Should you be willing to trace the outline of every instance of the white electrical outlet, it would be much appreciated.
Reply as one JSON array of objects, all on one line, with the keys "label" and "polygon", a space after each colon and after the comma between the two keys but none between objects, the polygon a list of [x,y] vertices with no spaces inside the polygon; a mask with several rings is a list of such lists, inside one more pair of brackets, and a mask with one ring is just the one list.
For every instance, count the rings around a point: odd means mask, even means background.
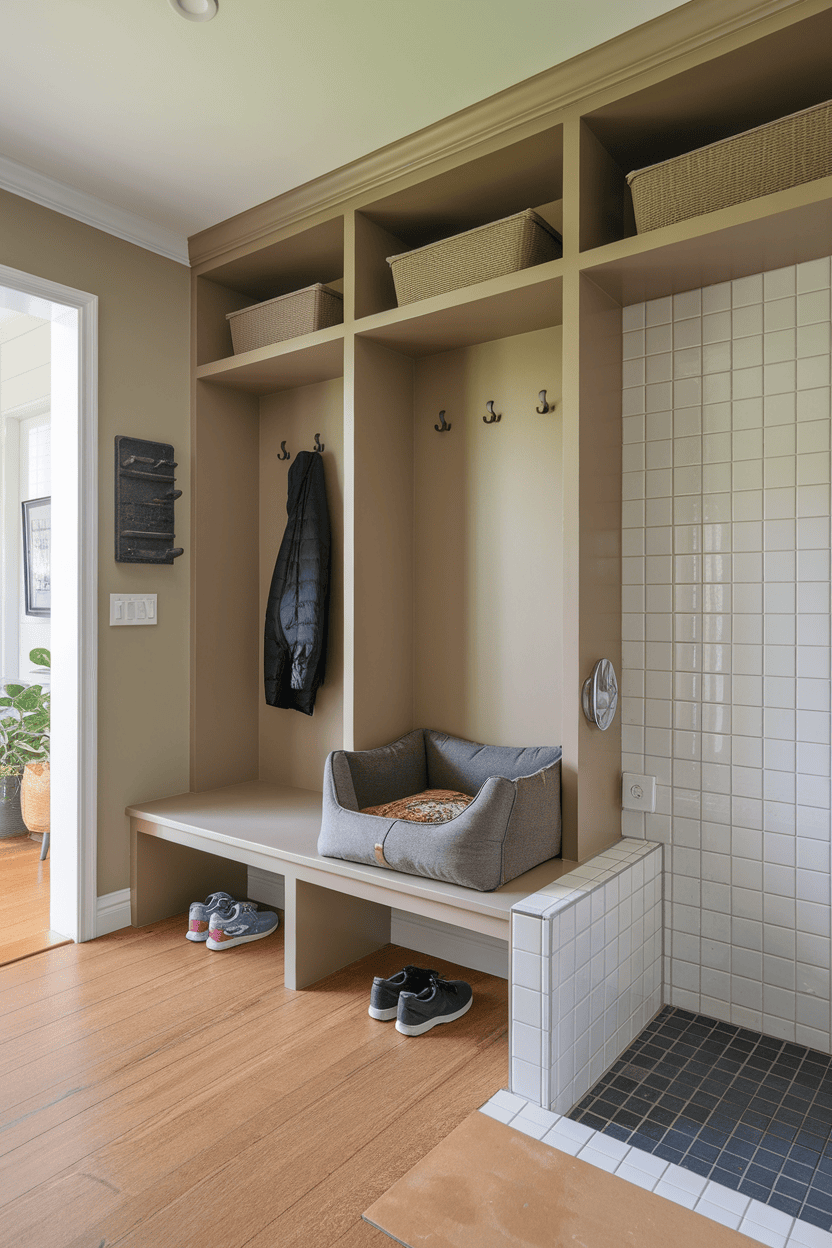
[{"label": "white electrical outlet", "polygon": [[654,813],[656,808],[656,777],[631,773],[623,773],[622,780],[622,806],[626,810]]},{"label": "white electrical outlet", "polygon": [[110,626],[154,625],[157,623],[157,594],[110,594]]}]

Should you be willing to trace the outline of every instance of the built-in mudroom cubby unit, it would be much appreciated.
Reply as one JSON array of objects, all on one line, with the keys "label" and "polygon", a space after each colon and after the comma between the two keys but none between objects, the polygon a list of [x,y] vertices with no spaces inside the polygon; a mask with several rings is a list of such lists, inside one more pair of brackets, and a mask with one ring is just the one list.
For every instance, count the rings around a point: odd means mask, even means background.
[{"label": "built-in mudroom cubby unit", "polygon": [[[802,0],[772,11],[732,3],[729,24],[715,28],[705,6],[683,6],[633,33],[193,237],[193,502],[192,791],[255,780],[319,793],[328,752],[382,746],[419,727],[496,745],[562,747],[563,865],[586,862],[621,838],[621,713],[603,733],[582,713],[581,687],[602,657],[622,675],[622,502],[631,528],[642,526],[651,495],[629,497],[630,478],[622,475],[622,309],[830,255],[832,176],[817,176],[771,193],[751,187],[742,202],[713,203],[671,224],[638,233],[627,174],[826,100],[832,9],[824,0]],[[321,447],[332,528],[332,570],[326,679],[312,717],[263,704],[262,617],[284,523],[287,475],[296,454]],[[320,283],[343,300],[343,321],[234,354],[228,314]],[[494,224],[532,218],[550,250],[529,253],[508,270],[482,268],[481,245]],[[451,288],[398,289],[390,258],[424,250],[455,275]],[[686,383],[684,358],[658,361],[647,351],[647,405]],[[623,673],[623,699],[645,698],[643,679],[629,665]],[[628,614],[649,612],[650,581],[636,606],[628,586]]]},{"label": "built-in mudroom cubby unit", "polygon": [[[248,214],[194,240],[194,449],[193,790],[256,779],[319,791],[329,750],[374,748],[420,726],[499,746],[563,746],[564,859],[583,860],[619,838],[618,791],[620,736],[616,725],[603,739],[580,712],[580,687],[599,656],[620,663],[619,517],[620,503],[619,360],[612,350],[621,322],[617,303],[576,272],[575,169],[566,185],[563,125],[546,116],[373,184],[385,192],[348,197],[331,210],[283,212],[276,202],[258,224]],[[327,671],[312,718],[265,705],[262,692],[263,617],[275,555],[284,529],[288,455],[322,446],[333,539]],[[481,281],[463,274],[456,289],[398,304],[388,258],[481,229],[532,209],[551,257]],[[227,315],[318,281],[343,294],[344,322],[234,355]],[[574,357],[580,340],[585,362],[564,381],[564,354]],[[576,416],[583,393],[589,413],[581,425]]]}]

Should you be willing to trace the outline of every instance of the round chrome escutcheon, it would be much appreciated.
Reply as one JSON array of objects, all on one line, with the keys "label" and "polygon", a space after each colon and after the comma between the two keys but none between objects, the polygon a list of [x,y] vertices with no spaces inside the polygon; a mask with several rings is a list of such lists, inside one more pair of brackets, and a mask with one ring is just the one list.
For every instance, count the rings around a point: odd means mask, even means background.
[{"label": "round chrome escutcheon", "polygon": [[612,723],[616,712],[618,700],[618,686],[615,671],[610,660],[602,658],[596,664],[590,677],[585,681],[582,691],[582,706],[587,719],[604,732]]}]

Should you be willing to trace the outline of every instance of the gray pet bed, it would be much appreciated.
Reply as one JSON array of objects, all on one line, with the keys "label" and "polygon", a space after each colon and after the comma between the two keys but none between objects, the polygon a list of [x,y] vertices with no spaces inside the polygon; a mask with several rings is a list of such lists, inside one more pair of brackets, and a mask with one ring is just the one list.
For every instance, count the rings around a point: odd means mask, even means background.
[{"label": "gray pet bed", "polygon": [[[560,747],[513,748],[481,745],[429,730],[415,730],[390,745],[371,750],[330,753],[325,766],[322,827],[317,850],[322,855],[375,865],[489,892],[561,852],[560,772],[562,751]],[[363,810],[429,789],[458,790],[475,798],[465,810],[446,823],[422,823],[362,813]]]}]

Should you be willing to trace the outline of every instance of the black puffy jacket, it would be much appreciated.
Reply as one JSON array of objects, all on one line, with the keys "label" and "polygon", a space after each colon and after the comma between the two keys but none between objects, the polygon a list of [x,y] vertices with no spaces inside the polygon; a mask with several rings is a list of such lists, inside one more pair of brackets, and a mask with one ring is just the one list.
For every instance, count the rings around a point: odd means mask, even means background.
[{"label": "black puffy jacket", "polygon": [[331,538],[322,457],[318,452],[300,451],[292,464],[288,475],[287,525],[279,550],[272,579],[265,620],[264,672],[265,698],[269,705],[297,710],[309,715],[313,713],[317,688],[323,682],[325,670]]}]

